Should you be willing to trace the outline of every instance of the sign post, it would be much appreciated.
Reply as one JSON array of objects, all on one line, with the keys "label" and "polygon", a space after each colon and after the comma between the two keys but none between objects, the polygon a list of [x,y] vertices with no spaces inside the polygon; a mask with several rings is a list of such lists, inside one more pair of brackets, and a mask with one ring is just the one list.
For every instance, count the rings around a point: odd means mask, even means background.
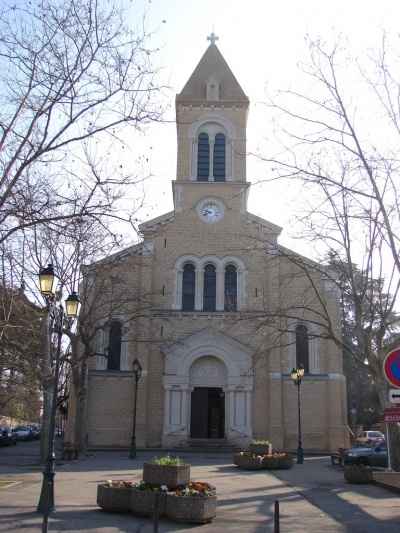
[{"label": "sign post", "polygon": [[392,471],[391,464],[390,442],[389,423],[394,422],[400,422],[400,405],[393,406],[393,404],[400,404],[400,347],[398,347],[389,352],[385,358],[383,365],[383,372],[385,377],[389,384],[396,389],[389,389],[389,400],[392,406],[385,409],[384,415],[384,419],[386,427],[386,434],[388,457],[388,470]]}]

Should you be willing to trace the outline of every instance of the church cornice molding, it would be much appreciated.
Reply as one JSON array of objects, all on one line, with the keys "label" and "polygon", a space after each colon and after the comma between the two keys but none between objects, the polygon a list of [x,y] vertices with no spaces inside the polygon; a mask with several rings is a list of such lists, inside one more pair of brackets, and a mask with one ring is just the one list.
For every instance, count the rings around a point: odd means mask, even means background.
[{"label": "church cornice molding", "polygon": [[176,100],[176,104],[179,108],[177,106],[177,111],[184,110],[199,109],[211,112],[220,109],[247,109],[249,106],[249,102],[248,100],[244,102],[235,100],[229,101],[219,101],[211,102],[207,101],[205,104],[204,100],[190,99],[178,98],[177,96]]},{"label": "church cornice molding", "polygon": [[160,227],[167,224],[171,223],[175,218],[175,211],[170,211],[160,216],[145,222],[138,226],[141,233],[145,233],[155,231]]},{"label": "church cornice molding", "polygon": [[245,217],[247,223],[249,224],[261,226],[267,233],[271,233],[275,235],[279,235],[282,231],[283,228],[277,225],[276,225],[269,221],[260,217],[249,212],[246,212]]}]

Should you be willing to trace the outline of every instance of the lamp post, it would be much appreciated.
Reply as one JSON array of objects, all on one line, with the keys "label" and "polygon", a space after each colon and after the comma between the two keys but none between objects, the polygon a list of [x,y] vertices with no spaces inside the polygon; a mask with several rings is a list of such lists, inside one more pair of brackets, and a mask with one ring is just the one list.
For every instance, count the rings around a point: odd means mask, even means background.
[{"label": "lamp post", "polygon": [[[58,384],[60,365],[60,360],[62,337],[63,331],[65,327],[71,327],[74,320],[78,316],[79,298],[75,292],[69,295],[65,302],[65,312],[60,297],[55,295],[54,290],[54,286],[55,276],[53,267],[50,263],[47,267],[39,269],[39,284],[41,293],[46,302],[46,307],[50,321],[49,333],[50,337],[55,332],[57,336],[56,347],[52,368],[52,379],[53,383],[51,407],[49,415],[47,455],[45,467],[43,471],[43,477],[40,497],[37,509],[37,511],[43,514],[42,532],[46,533],[48,528],[48,519],[51,512],[54,511],[54,489],[55,467],[55,455],[54,448],[55,426],[57,406]],[[52,346],[52,342],[50,342],[50,350]]]},{"label": "lamp post", "polygon": [[129,454],[129,457],[133,459],[136,457],[136,423],[137,401],[137,395],[138,383],[141,377],[142,373],[142,368],[137,358],[134,359],[133,366],[133,371],[135,383],[134,394],[133,418],[132,434],[131,443]]},{"label": "lamp post", "polygon": [[304,376],[304,368],[302,364],[297,368],[293,368],[291,372],[291,378],[295,386],[297,386],[298,396],[298,436],[297,459],[297,464],[303,464],[304,460],[304,453],[302,445],[302,439],[301,416],[301,401],[300,388],[303,376]]}]

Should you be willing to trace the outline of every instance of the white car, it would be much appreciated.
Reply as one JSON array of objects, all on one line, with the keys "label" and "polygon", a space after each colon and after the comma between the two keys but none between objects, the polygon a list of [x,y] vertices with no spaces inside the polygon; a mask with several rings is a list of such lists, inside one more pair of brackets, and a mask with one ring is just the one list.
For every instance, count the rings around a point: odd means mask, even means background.
[{"label": "white car", "polygon": [[374,445],[379,443],[385,440],[385,436],[382,432],[374,430],[366,430],[368,431],[363,431],[361,435],[356,439],[357,443]]},{"label": "white car", "polygon": [[32,439],[32,432],[30,428],[26,426],[17,426],[12,430],[13,434],[17,437],[18,440],[28,440]]}]

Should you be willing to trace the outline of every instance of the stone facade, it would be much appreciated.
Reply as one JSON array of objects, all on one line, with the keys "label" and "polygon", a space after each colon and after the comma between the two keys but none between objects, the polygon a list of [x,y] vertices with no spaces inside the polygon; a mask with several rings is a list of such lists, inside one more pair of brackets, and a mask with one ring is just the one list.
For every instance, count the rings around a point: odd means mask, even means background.
[{"label": "stone facade", "polygon": [[[282,228],[247,212],[249,184],[246,180],[246,123],[249,102],[216,46],[212,42],[176,101],[178,151],[176,179],[173,183],[174,211],[142,224],[143,242],[89,268],[86,272],[102,272],[108,264],[106,278],[112,271],[122,284],[125,303],[110,314],[121,323],[118,368],[111,369],[107,356],[110,352],[110,319],[98,317],[96,356],[89,360],[87,401],[84,429],[89,447],[128,447],[131,438],[134,389],[132,362],[137,357],[144,369],[138,388],[137,445],[143,447],[187,446],[191,439],[224,439],[230,443],[244,445],[252,438],[269,438],[277,448],[295,449],[297,445],[297,394],[289,372],[299,362],[297,331],[298,324],[306,326],[308,368],[301,387],[304,448],[311,450],[333,450],[347,443],[345,382],[341,351],[326,333],[340,328],[338,296],[324,277],[322,267],[281,247],[277,239]],[[199,136],[207,133],[209,176],[199,182]],[[194,271],[193,309],[185,309],[184,270],[189,263]],[[224,180],[217,181],[213,157],[219,157],[214,148],[219,133],[224,138]],[[227,269],[229,265],[234,271],[234,305],[227,311]],[[212,264],[211,310],[205,310],[207,294],[205,268]]]}]

